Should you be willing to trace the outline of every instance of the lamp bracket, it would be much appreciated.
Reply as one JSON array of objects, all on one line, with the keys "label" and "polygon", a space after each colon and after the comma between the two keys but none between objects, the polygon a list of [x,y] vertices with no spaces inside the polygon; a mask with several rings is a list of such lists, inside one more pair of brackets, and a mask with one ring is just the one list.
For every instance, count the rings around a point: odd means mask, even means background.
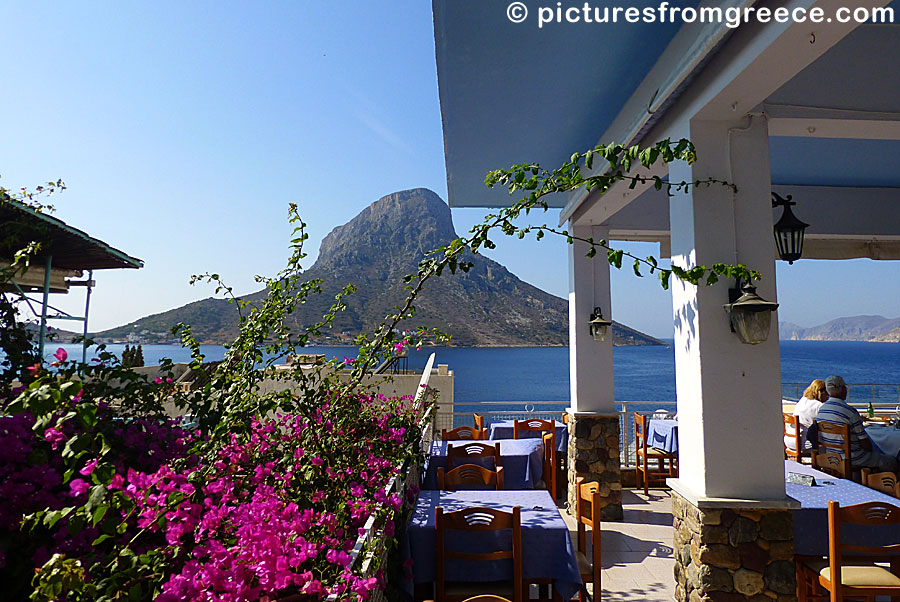
[{"label": "lamp bracket", "polygon": [[792,195],[788,195],[785,199],[773,191],[771,194],[773,198],[772,201],[772,207],[775,208],[781,206],[787,207],[795,205],[797,203],[792,201]]}]

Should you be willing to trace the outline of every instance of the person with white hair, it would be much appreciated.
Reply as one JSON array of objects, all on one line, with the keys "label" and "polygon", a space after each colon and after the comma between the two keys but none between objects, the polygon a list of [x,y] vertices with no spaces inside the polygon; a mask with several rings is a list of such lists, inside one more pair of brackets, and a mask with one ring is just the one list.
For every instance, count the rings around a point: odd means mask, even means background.
[{"label": "person with white hair", "polygon": [[[831,375],[825,381],[825,387],[830,398],[820,407],[816,418],[818,422],[828,422],[848,425],[850,442],[851,462],[854,468],[868,467],[880,472],[887,471],[896,473],[900,465],[898,458],[880,452],[874,449],[871,441],[865,431],[862,419],[858,411],[846,402],[848,390],[846,384],[841,376]],[[828,434],[819,433],[820,440],[838,445],[843,443],[839,436]]]}]

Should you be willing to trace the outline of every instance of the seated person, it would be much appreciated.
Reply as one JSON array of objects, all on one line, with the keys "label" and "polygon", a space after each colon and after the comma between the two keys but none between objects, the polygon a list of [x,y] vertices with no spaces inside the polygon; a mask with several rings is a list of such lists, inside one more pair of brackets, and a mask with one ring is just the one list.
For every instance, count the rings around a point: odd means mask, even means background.
[{"label": "seated person", "polygon": [[[820,408],[817,415],[817,420],[849,425],[851,460],[854,468],[867,467],[871,468],[878,472],[884,471],[897,472],[900,463],[896,457],[873,450],[872,443],[865,431],[861,417],[857,410],[846,403],[847,387],[841,376],[829,376],[825,382],[826,390],[830,398]],[[831,442],[823,434],[820,439]],[[838,437],[833,443],[841,443]]]},{"label": "seated person", "polygon": [[[800,442],[804,450],[809,450],[815,446],[815,433],[809,433],[808,430],[815,420],[820,408],[829,398],[824,381],[816,378],[805,390],[803,396],[794,407],[793,415],[798,417],[798,423],[800,434]],[[786,434],[784,442],[787,448],[794,451],[795,438]]]}]

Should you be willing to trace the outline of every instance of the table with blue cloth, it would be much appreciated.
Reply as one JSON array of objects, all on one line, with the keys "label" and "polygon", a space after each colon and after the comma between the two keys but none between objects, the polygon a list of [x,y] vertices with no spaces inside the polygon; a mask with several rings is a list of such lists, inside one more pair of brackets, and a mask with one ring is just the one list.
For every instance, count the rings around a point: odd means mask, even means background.
[{"label": "table with blue cloth", "polygon": [[[500,464],[503,468],[504,489],[533,489],[541,479],[543,467],[543,443],[541,439],[505,439],[494,441],[477,441],[490,445],[500,444]],[[437,468],[443,468],[447,472],[447,444],[461,446],[472,441],[433,441],[431,447],[422,489],[437,489]],[[454,467],[464,464],[478,464],[493,469],[493,460],[490,458],[456,459]]]},{"label": "table with blue cloth", "polygon": [[[579,589],[582,583],[569,531],[555,503],[547,491],[508,491],[421,491],[405,536],[401,541],[401,553],[405,559],[413,559],[412,578],[406,582],[407,593],[412,593],[413,585],[431,583],[435,578],[436,541],[435,508],[440,505],[446,513],[472,506],[487,507],[507,512],[517,505],[521,507],[523,562],[523,576],[525,580],[552,579],[555,590],[565,600],[569,600]],[[454,560],[447,562],[445,575],[448,581],[476,582],[510,580],[511,572],[510,561],[481,562]],[[510,547],[511,530],[500,530],[477,533],[448,531],[446,541],[448,549],[490,550]]]},{"label": "table with blue cloth", "polygon": [[[792,472],[814,476],[817,485],[811,487],[785,481],[786,494],[801,503],[801,508],[793,510],[794,524],[794,544],[795,554],[817,556],[824,556],[828,554],[829,537],[827,508],[829,499],[836,501],[842,506],[878,501],[900,507],[900,500],[854,482],[834,477],[803,464],[786,459],[785,464],[785,475]],[[880,526],[870,526],[844,524],[841,529],[842,543],[849,544],[884,545],[900,543],[900,525]]]},{"label": "table with blue cloth", "polygon": [[[510,420],[491,423],[489,427],[489,438],[493,440],[514,438],[514,420]],[[557,447],[557,451],[567,453],[568,437],[568,425],[561,422],[557,421],[555,425],[555,434]],[[520,431],[520,438],[540,438],[546,431]]]},{"label": "table with blue cloth", "polygon": [[885,454],[900,458],[900,430],[890,426],[873,425],[865,427],[866,432],[873,444],[873,448]]},{"label": "table with blue cloth", "polygon": [[678,419],[651,419],[648,423],[646,436],[648,446],[662,450],[676,455],[678,451]]}]

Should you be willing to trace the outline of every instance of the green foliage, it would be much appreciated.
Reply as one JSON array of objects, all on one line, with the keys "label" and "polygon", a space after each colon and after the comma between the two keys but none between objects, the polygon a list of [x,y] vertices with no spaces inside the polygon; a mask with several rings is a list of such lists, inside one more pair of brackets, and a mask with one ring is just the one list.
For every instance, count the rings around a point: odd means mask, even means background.
[{"label": "green foliage", "polygon": [[[658,190],[665,189],[670,196],[675,192],[686,191],[696,187],[718,185],[737,190],[733,184],[721,180],[711,179],[675,183],[663,181],[660,177],[636,174],[632,171],[640,167],[649,168],[660,160],[666,164],[676,161],[694,162],[696,158],[694,147],[690,141],[683,139],[676,142],[667,139],[645,148],[637,146],[625,147],[618,144],[599,145],[583,153],[574,153],[569,160],[557,169],[549,171],[536,164],[517,164],[508,169],[495,170],[488,173],[485,182],[488,187],[502,186],[508,189],[511,196],[524,192],[524,196],[509,208],[489,217],[486,221],[472,229],[471,245],[475,253],[482,247],[493,248],[494,244],[488,237],[489,232],[499,226],[503,234],[516,236],[521,239],[533,231],[538,241],[548,232],[563,237],[571,244],[577,241],[590,245],[586,255],[591,258],[595,256],[599,247],[607,250],[606,256],[611,266],[621,269],[625,256],[630,259],[634,275],[642,277],[645,271],[650,274],[656,273],[663,288],[668,289],[671,275],[694,285],[705,284],[712,285],[722,278],[750,281],[760,279],[760,273],[740,264],[715,263],[709,266],[701,265],[685,269],[674,265],[669,268],[661,268],[654,257],[638,257],[622,250],[610,247],[608,241],[576,236],[566,230],[545,225],[520,227],[513,224],[514,220],[536,208],[547,211],[549,206],[544,198],[548,195],[566,193],[583,187],[589,192],[605,193],[618,182],[627,182],[631,189],[640,184],[651,184]],[[597,160],[604,161],[604,169],[593,169]]]},{"label": "green foliage", "polygon": [[135,347],[126,346],[122,353],[121,363],[123,367],[129,368],[136,367],[143,367],[145,364],[141,345],[140,344]]}]

